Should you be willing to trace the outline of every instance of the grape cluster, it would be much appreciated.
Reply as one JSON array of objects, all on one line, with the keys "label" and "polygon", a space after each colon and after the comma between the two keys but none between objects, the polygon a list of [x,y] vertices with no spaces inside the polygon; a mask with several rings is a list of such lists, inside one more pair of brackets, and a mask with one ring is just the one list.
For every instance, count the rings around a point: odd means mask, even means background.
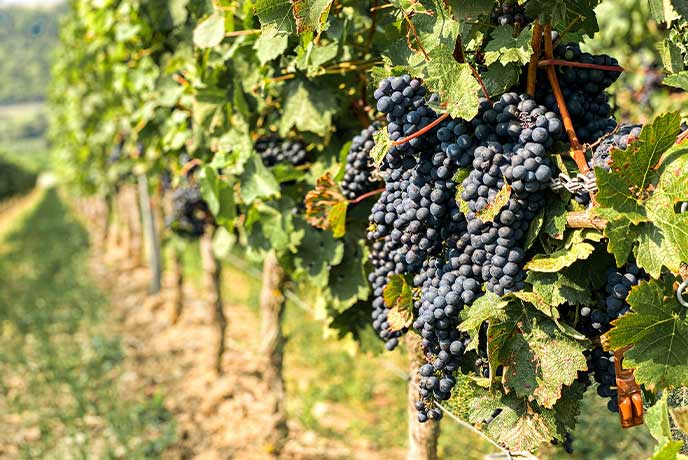
[{"label": "grape cluster", "polygon": [[615,358],[612,352],[606,352],[600,347],[596,347],[590,353],[588,361],[588,366],[592,373],[594,380],[598,383],[597,390],[598,395],[603,398],[608,398],[607,407],[611,412],[618,412],[618,396],[616,388]]},{"label": "grape cluster", "polygon": [[[644,279],[649,279],[648,275],[633,262],[630,262],[618,270],[614,268],[608,270],[604,296],[600,301],[597,309],[584,306],[580,308],[581,320],[578,325],[578,329],[589,338],[603,334],[611,328],[611,321],[628,312],[630,308],[626,301],[631,288]],[[617,393],[615,388],[615,378],[614,357],[611,352],[607,352],[600,348],[595,348],[588,356],[588,367],[598,385],[597,392],[602,398],[610,398],[608,405],[609,411],[618,412]]]},{"label": "grape cluster", "polygon": [[172,231],[182,236],[190,238],[199,238],[204,232],[205,226],[212,218],[207,204],[202,198],[200,190],[197,186],[185,186],[174,191],[172,199],[173,205],[172,214],[168,224]]},{"label": "grape cluster", "polygon": [[116,144],[115,144],[112,150],[108,159],[108,164],[112,164],[116,163],[121,160],[121,159],[123,155],[123,143],[118,143]]},{"label": "grape cluster", "polygon": [[614,150],[625,150],[633,140],[638,139],[642,130],[642,125],[626,124],[620,124],[617,129],[610,135],[602,140],[595,150],[589,163],[591,168],[599,167],[609,171],[611,167],[611,152]]},{"label": "grape cluster", "polygon": [[[522,289],[524,276],[522,268],[525,256],[522,246],[530,222],[544,204],[544,192],[555,172],[555,167],[545,153],[562,133],[563,127],[560,117],[526,95],[506,93],[493,105],[481,99],[477,117],[469,121],[448,119],[422,135],[390,148],[385,157],[382,168],[386,187],[371,211],[368,238],[373,244],[371,259],[374,269],[369,278],[373,287],[373,325],[389,348],[396,345],[400,331],[390,332],[382,294],[390,274],[413,274],[413,286],[421,289],[421,297],[414,304],[417,314],[412,327],[423,337],[422,346],[427,362],[420,369],[420,399],[417,404],[419,420],[438,419],[442,413],[434,402],[448,399],[455,382],[454,373],[459,369],[470,337],[458,331],[459,312],[481,295],[483,283],[498,295]],[[438,118],[428,104],[437,100],[416,80],[403,76],[384,80],[375,92],[378,109],[386,115],[390,137],[395,140],[410,136]],[[469,168],[469,173],[461,185],[461,197],[468,209],[465,215],[459,208],[455,175],[461,168]],[[488,375],[486,345],[479,349],[476,367],[482,375]],[[483,214],[495,205],[493,220]]]},{"label": "grape cluster", "polygon": [[627,313],[631,308],[626,301],[631,288],[639,284],[641,280],[648,280],[649,276],[645,271],[640,268],[633,262],[628,262],[625,266],[618,270],[613,268],[608,271],[607,276],[606,288],[605,289],[607,296],[605,300],[605,304],[608,317],[612,320]]},{"label": "grape cluster", "polygon": [[374,146],[374,136],[379,128],[379,123],[374,123],[367,128],[362,130],[360,134],[354,137],[347,156],[347,161],[345,167],[345,173],[341,185],[345,198],[352,200],[366,193],[374,190],[378,185],[378,181],[374,175],[375,169],[370,156],[370,152]]},{"label": "grape cluster", "polygon": [[285,163],[297,166],[305,163],[308,159],[308,155],[304,144],[299,141],[284,139],[276,135],[270,135],[259,138],[255,143],[254,148],[261,158],[265,166],[271,167],[280,163]]},{"label": "grape cluster", "polygon": [[526,13],[525,5],[520,5],[512,1],[507,1],[502,4],[495,7],[491,15],[491,23],[497,25],[503,26],[508,25],[516,26],[521,29],[531,22],[533,20]]},{"label": "grape cluster", "polygon": [[[562,66],[557,66],[562,92],[579,140],[583,142],[592,142],[615,129],[616,123],[612,116],[612,112],[608,97],[605,90],[618,79],[620,72],[585,68]],[[557,45],[554,51],[554,58],[574,62],[604,65],[618,65],[617,59],[606,55],[592,55],[581,51],[579,45],[575,43]],[[541,86],[535,98],[550,110],[560,113],[552,89],[548,86]],[[539,78],[546,79],[546,75],[542,72]]]}]

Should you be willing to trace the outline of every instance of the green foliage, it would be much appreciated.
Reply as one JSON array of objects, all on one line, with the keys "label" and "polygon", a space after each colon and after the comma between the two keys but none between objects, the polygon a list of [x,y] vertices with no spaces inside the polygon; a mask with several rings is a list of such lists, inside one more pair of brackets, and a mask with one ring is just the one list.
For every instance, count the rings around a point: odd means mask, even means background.
[{"label": "green foliage", "polygon": [[[124,0],[116,6],[75,0],[61,34],[62,46],[54,70],[52,137],[68,178],[88,192],[110,195],[134,170],[158,179],[167,170],[181,184],[185,157],[200,165],[194,176],[221,230],[216,246],[226,253],[236,244],[257,261],[268,251],[276,251],[290,279],[318,308],[319,315],[338,337],[355,337],[367,348],[370,332],[363,326],[370,313],[366,237],[370,201],[346,200],[339,186],[349,140],[376,117],[370,99],[376,79],[407,73],[420,79],[441,101],[434,109],[455,118],[473,119],[485,91],[493,97],[522,81],[524,65],[530,61],[532,29],[488,25],[494,2],[397,0],[385,5],[314,0],[237,2],[229,6],[209,2]],[[503,410],[483,432],[509,449],[530,451],[573,428],[583,393],[576,376],[587,367],[584,351],[592,347],[574,328],[580,306],[596,306],[606,267],[625,264],[631,256],[655,279],[634,289],[629,299],[633,312],[618,320],[608,337],[613,347],[634,345],[625,362],[637,367],[638,379],[659,391],[684,379],[680,352],[671,340],[684,341],[684,314],[675,308],[671,287],[681,263],[688,261],[688,214],[676,213],[676,207],[688,194],[688,162],[683,145],[674,145],[682,116],[675,111],[656,118],[626,150],[612,152],[612,171],[596,170],[599,190],[595,212],[609,222],[604,232],[567,228],[567,213],[579,209],[566,193],[547,195],[546,205],[527,234],[527,285],[523,291],[501,298],[487,293],[462,313],[460,329],[470,335],[469,354],[486,339],[491,374],[486,378],[471,376],[463,385],[471,400],[460,404],[464,415],[479,425],[499,407]],[[573,41],[597,34],[596,1],[528,1],[528,15],[547,21]],[[671,36],[650,54],[676,74],[667,81],[682,87],[683,29],[668,2],[652,2],[644,11],[667,23]],[[412,325],[419,293],[403,275],[394,275],[383,292],[391,327],[399,331]],[[306,164],[266,166],[253,146],[257,138],[274,135],[303,142],[309,156]],[[378,168],[393,144],[385,129],[378,131],[371,155]],[[507,185],[478,217],[490,222],[508,199],[511,191]],[[108,160],[115,144],[122,146],[123,157],[114,163]],[[487,338],[479,337],[487,321]],[[558,155],[560,170],[568,169]]]},{"label": "green foliage", "polygon": [[636,369],[636,379],[641,383],[662,388],[683,385],[688,379],[688,320],[685,307],[680,304],[675,295],[667,296],[666,292],[672,292],[671,280],[664,283],[652,280],[633,288],[628,299],[632,312],[616,320],[614,328],[607,334],[610,348],[618,349],[628,345],[634,345],[633,349],[627,352],[625,360],[626,365]]},{"label": "green foliage", "polygon": [[57,42],[59,22],[65,11],[64,6],[48,8],[33,9],[3,6],[0,12],[0,59],[3,63],[0,77],[3,83],[0,89],[0,105],[44,100],[50,79],[50,67],[54,50]]}]

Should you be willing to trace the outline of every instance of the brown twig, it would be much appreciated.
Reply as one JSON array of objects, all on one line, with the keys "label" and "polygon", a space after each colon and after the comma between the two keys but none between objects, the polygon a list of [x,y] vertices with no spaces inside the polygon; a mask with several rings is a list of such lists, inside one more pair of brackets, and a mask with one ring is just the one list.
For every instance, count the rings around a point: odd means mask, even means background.
[{"label": "brown twig", "polygon": [[601,65],[588,63],[583,63],[564,60],[552,59],[547,59],[545,60],[541,60],[538,64],[539,67],[543,67],[555,65],[571,67],[585,68],[594,69],[617,72],[623,72],[624,68],[618,65],[614,66]]},{"label": "brown twig", "polygon": [[356,204],[370,197],[381,193],[384,192],[385,188],[381,188],[366,193],[354,199],[349,201],[349,204]]},{"label": "brown twig", "polygon": [[[587,173],[590,169],[587,163],[583,149],[577,138],[570,115],[553,66],[546,66],[546,72],[555,98],[573,151],[573,158],[582,174]],[[551,33],[552,29],[551,23],[546,23],[544,31],[544,39],[545,57],[548,59],[553,59],[553,50]]]},{"label": "brown twig", "polygon": [[542,37],[540,22],[536,19],[534,22],[533,33],[531,44],[533,51],[528,69],[527,84],[527,93],[532,97],[534,97],[536,88],[536,81],[538,61],[541,50],[541,35]]},{"label": "brown twig", "polygon": [[229,32],[224,35],[228,38],[233,37],[251,35],[260,33],[262,31],[259,29],[248,29],[246,30],[242,30]]},{"label": "brown twig", "polygon": [[197,167],[201,166],[201,162],[199,159],[195,158],[185,164],[181,171],[183,176],[186,176]]},{"label": "brown twig", "polygon": [[680,144],[686,140],[688,139],[688,129],[682,133],[678,135],[676,142],[676,144]]},{"label": "brown twig", "polygon": [[556,47],[561,42],[563,38],[573,27],[581,18],[582,17],[578,16],[572,20],[563,31],[559,34],[558,38],[554,41],[553,46]]},{"label": "brown twig", "polygon": [[474,76],[478,82],[480,86],[485,97],[490,104],[492,104],[492,102],[490,98],[489,93],[479,73],[474,67],[469,64],[468,64]]},{"label": "brown twig", "polygon": [[370,10],[372,12],[388,8],[394,7],[394,5],[390,3],[372,7]]},{"label": "brown twig", "polygon": [[439,117],[434,121],[416,132],[404,138],[392,142],[392,145],[396,146],[401,145],[405,143],[426,133],[450,116],[447,112]]},{"label": "brown twig", "polygon": [[[423,46],[415,25],[413,24],[408,15],[404,14],[404,18],[407,23],[409,27],[409,30],[413,35],[417,43],[419,48],[423,55],[426,60],[430,60],[428,53],[425,50]],[[407,41],[410,45],[410,41],[407,35]]]},{"label": "brown twig", "polygon": [[603,231],[607,224],[607,220],[598,216],[591,215],[586,211],[578,211],[576,212],[571,212],[567,213],[567,227],[572,228],[588,228]]}]

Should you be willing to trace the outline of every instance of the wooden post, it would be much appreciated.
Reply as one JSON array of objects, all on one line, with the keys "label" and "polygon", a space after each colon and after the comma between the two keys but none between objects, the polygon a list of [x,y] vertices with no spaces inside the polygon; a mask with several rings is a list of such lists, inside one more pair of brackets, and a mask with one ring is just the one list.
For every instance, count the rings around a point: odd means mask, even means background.
[{"label": "wooden post", "polygon": [[173,249],[173,259],[172,263],[173,279],[173,299],[172,324],[176,324],[182,314],[184,301],[183,292],[184,277],[183,270],[183,253],[181,248],[175,246]]},{"label": "wooden post", "polygon": [[125,201],[124,205],[128,223],[128,227],[130,242],[128,257],[134,262],[135,267],[140,266],[143,261],[142,241],[141,220],[141,215],[138,202],[136,189],[132,185],[128,185],[124,187]]},{"label": "wooden post", "polygon": [[221,293],[221,266],[213,251],[212,244],[215,231],[215,226],[208,226],[200,240],[200,247],[204,276],[205,287],[209,302],[212,306],[214,315],[214,321],[218,331],[218,344],[216,349],[215,364],[215,368],[218,374],[222,374],[222,360],[225,349],[225,334],[227,326],[227,320],[224,313],[224,308]]},{"label": "wooden post", "polygon": [[288,431],[285,403],[285,391],[282,373],[284,341],[281,324],[285,303],[285,299],[282,293],[284,277],[284,272],[274,251],[270,251],[264,261],[260,299],[261,321],[261,339],[260,354],[264,358],[263,381],[268,384],[269,396],[272,400],[271,420],[266,428],[268,449],[274,457],[278,457],[286,442]]},{"label": "wooden post", "polygon": [[153,211],[148,188],[148,180],[145,174],[138,175],[138,186],[141,214],[143,231],[146,244],[146,252],[148,256],[149,264],[152,274],[149,292],[151,294],[156,294],[160,292],[161,286],[162,268],[160,242],[159,235],[156,229],[155,217]]},{"label": "wooden post", "polygon": [[107,193],[104,198],[104,202],[105,210],[103,222],[102,245],[103,252],[107,252],[111,235],[111,226],[113,218],[113,197],[111,193]]},{"label": "wooden post", "polygon": [[438,460],[437,447],[439,432],[439,421],[429,420],[424,423],[420,423],[417,418],[417,411],[415,407],[415,403],[418,398],[418,368],[425,363],[422,353],[420,336],[412,332],[408,332],[405,337],[409,356],[410,372],[410,380],[408,386],[408,403],[407,407],[409,434],[407,460]]}]

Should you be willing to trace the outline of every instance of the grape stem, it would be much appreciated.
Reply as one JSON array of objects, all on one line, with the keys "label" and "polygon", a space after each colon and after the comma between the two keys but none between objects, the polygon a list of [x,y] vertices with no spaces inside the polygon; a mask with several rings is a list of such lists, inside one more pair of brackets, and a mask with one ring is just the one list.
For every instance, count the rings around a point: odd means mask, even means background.
[{"label": "grape stem", "polygon": [[182,174],[183,176],[187,176],[190,172],[198,166],[202,165],[201,164],[200,160],[196,158],[193,159],[186,163],[182,169]]},{"label": "grape stem", "polygon": [[[559,84],[554,67],[550,65],[546,67],[546,72],[562,117],[563,122],[573,151],[573,158],[582,174],[586,174],[590,169],[587,163],[583,149],[577,138],[570,115]],[[544,39],[545,57],[550,60],[553,60],[552,30],[552,26],[550,22],[545,25],[544,32]]]},{"label": "grape stem", "polygon": [[392,142],[392,145],[396,146],[401,145],[413,139],[421,136],[429,131],[450,116],[448,113],[445,113],[429,124],[416,132],[404,138]]},{"label": "grape stem", "polygon": [[538,64],[539,67],[543,67],[557,65],[562,66],[595,69],[607,71],[618,72],[623,72],[624,68],[620,66],[616,65],[611,66],[594,64],[588,63],[584,63],[555,59],[547,59],[545,60],[541,60]]},{"label": "grape stem", "polygon": [[474,67],[469,64],[468,64],[474,76],[478,82],[487,101],[492,105],[492,102],[490,98],[489,93],[487,90],[485,85],[479,73]]},{"label": "grape stem", "polygon": [[349,201],[349,204],[356,204],[370,197],[381,193],[384,192],[385,188],[381,188],[366,193],[354,199]]},{"label": "grape stem", "polygon": [[533,50],[528,68],[527,85],[527,92],[532,98],[535,95],[538,61],[541,50],[541,27],[537,18],[534,22],[532,39],[531,44]]}]

